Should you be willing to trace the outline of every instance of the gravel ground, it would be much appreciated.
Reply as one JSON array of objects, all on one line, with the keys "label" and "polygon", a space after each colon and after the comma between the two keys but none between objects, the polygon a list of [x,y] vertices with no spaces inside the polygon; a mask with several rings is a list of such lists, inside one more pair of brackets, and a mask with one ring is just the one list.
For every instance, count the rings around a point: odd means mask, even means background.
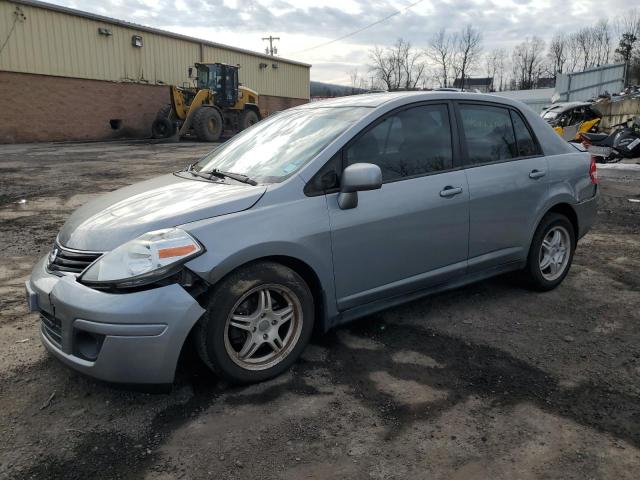
[{"label": "gravel ground", "polygon": [[103,143],[0,146],[0,478],[289,479],[316,478],[393,479],[637,479],[640,463],[640,204],[629,199],[640,199],[640,167],[634,163],[601,169],[601,206],[596,226],[580,243],[570,275],[556,291],[542,294],[523,289],[512,276],[505,276],[421,300],[371,316],[317,338],[290,372],[267,383],[241,388],[228,386],[209,373],[187,347],[171,393],[133,392],[82,377],[48,356],[38,340],[38,318],[25,309],[23,285],[35,260],[48,251],[60,227],[70,212],[97,194],[187,165],[211,147],[199,144]]}]

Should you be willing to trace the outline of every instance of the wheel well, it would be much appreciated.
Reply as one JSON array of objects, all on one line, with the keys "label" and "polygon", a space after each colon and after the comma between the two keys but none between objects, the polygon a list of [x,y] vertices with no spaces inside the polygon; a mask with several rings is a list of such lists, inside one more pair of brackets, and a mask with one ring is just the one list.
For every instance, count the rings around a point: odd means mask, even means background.
[{"label": "wheel well", "polygon": [[319,278],[313,269],[306,263],[294,257],[282,256],[271,256],[258,259],[255,261],[273,261],[284,265],[298,273],[305,281],[309,287],[313,296],[314,301],[315,327],[316,330],[322,330],[326,329],[325,322],[324,293]]},{"label": "wheel well", "polygon": [[[314,270],[306,263],[296,258],[283,255],[274,255],[265,257],[257,258],[241,265],[239,265],[224,275],[226,277],[236,270],[258,262],[269,261],[281,264],[291,269],[301,276],[308,286],[312,294],[314,302],[315,324],[314,329],[321,331],[326,330],[325,306],[324,299],[324,292],[322,288],[320,280]],[[204,290],[200,295],[205,294]]]},{"label": "wheel well", "polygon": [[577,215],[572,206],[566,203],[561,203],[556,205],[549,209],[547,213],[550,212],[561,214],[567,217],[571,223],[574,229],[575,238],[577,240],[579,233],[579,227]]}]

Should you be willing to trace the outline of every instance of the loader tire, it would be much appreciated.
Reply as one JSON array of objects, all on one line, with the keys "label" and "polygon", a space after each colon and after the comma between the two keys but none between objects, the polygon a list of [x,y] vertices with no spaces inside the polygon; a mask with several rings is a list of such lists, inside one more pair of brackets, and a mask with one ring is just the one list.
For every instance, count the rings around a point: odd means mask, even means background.
[{"label": "loader tire", "polygon": [[259,118],[257,114],[254,110],[246,110],[242,112],[240,119],[240,130],[243,130],[253,125],[259,121]]},{"label": "loader tire", "polygon": [[174,135],[175,131],[175,125],[166,117],[157,117],[152,124],[152,134],[153,138],[158,139],[168,138]]},{"label": "loader tire", "polygon": [[167,104],[160,108],[156,116],[156,118],[170,118],[170,116],[172,109],[171,105]]},{"label": "loader tire", "polygon": [[210,107],[200,107],[195,113],[193,120],[193,129],[199,140],[211,142],[217,142],[221,136],[223,124],[222,117],[217,109]]}]

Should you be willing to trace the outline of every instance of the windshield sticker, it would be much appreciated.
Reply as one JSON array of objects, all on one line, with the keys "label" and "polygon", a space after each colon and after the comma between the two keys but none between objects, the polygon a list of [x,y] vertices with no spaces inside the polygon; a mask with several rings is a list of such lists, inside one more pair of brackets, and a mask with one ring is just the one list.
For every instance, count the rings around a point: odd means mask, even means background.
[{"label": "windshield sticker", "polygon": [[298,167],[297,163],[289,163],[289,164],[284,166],[282,169],[282,171],[285,175],[290,173],[296,170]]}]

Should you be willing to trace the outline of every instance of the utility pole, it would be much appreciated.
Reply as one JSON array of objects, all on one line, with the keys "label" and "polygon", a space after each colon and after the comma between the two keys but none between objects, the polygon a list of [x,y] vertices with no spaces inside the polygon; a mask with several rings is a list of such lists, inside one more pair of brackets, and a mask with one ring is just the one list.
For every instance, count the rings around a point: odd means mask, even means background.
[{"label": "utility pole", "polygon": [[274,37],[270,35],[269,37],[263,37],[262,40],[265,41],[269,40],[269,48],[268,46],[265,50],[265,54],[273,56],[277,54],[277,47],[274,47],[273,42],[275,40],[280,40],[280,38],[278,37]]}]

